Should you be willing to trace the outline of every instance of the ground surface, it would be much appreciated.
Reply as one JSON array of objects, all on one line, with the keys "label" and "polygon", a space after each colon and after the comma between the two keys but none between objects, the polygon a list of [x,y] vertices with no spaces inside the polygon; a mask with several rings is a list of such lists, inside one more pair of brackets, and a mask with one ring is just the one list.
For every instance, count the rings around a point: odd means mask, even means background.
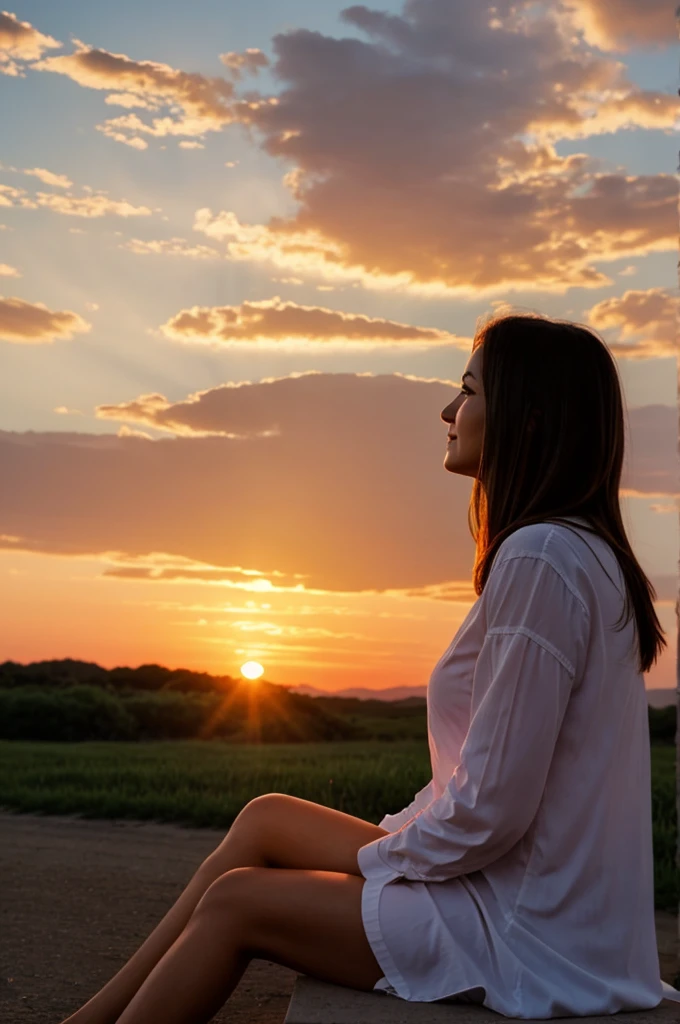
[{"label": "ground surface", "polygon": [[[0,812],[0,1020],[5,1024],[56,1024],[84,1003],[116,973],[158,923],[181,892],[205,856],[215,848],[225,833],[150,823],[93,820]],[[220,1024],[282,1024],[297,973],[269,961],[253,960],[222,1012],[214,1020]],[[661,977],[672,983],[678,960],[678,929],[676,916],[658,911],[657,930]]]},{"label": "ground surface", "polygon": [[[174,903],[203,859],[216,848],[225,833],[150,823],[92,820],[0,812],[0,1022],[7,1024],[56,1024],[80,1007],[120,969]],[[287,968],[261,960],[253,960],[225,1007],[213,1020],[224,1024],[282,1024],[297,973]]]}]

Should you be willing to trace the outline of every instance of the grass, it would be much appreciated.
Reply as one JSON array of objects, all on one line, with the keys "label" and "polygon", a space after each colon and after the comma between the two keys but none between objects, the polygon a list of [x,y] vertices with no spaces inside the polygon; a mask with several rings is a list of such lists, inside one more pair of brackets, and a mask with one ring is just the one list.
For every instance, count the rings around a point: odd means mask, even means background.
[{"label": "grass", "polygon": [[[53,814],[76,814],[88,818],[152,820],[190,826],[227,829],[243,806],[251,799],[265,792],[283,792],[333,807],[377,824],[385,813],[394,813],[405,807],[430,778],[429,749],[421,740],[256,745],[198,741],[43,743],[0,740],[0,807],[7,810]],[[680,874],[676,860],[677,825],[674,745],[652,745],[652,811],[655,875],[655,907],[676,914],[680,897]]]}]

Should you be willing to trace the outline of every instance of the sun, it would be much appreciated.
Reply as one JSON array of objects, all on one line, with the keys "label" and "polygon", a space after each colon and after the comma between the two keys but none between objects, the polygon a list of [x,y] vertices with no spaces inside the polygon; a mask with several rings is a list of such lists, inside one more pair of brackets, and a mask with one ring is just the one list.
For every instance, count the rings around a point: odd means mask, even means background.
[{"label": "sun", "polygon": [[264,672],[263,666],[257,662],[253,661],[249,661],[242,665],[240,670],[243,677],[250,680],[255,680],[262,676]]}]

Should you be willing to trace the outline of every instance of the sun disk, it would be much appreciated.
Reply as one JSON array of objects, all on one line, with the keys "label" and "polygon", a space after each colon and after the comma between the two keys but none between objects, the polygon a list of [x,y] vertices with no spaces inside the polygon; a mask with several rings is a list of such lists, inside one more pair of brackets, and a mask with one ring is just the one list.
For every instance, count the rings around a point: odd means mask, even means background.
[{"label": "sun disk", "polygon": [[243,677],[250,680],[255,680],[264,674],[264,667],[259,663],[254,661],[250,661],[242,665],[240,670]]}]

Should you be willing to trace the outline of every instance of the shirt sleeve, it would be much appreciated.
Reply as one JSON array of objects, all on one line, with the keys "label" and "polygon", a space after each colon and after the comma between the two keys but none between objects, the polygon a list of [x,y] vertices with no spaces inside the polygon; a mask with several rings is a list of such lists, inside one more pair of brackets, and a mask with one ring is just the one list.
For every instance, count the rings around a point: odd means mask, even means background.
[{"label": "shirt sleeve", "polygon": [[480,869],[503,856],[526,832],[537,813],[574,680],[583,667],[590,629],[588,606],[545,556],[532,553],[510,555],[491,570],[484,591],[486,614],[485,638],[474,667],[470,725],[460,753],[460,761],[443,792],[397,830],[358,849],[358,865],[365,878],[373,872],[393,880],[442,881]]},{"label": "shirt sleeve", "polygon": [[394,832],[413,817],[429,803],[433,797],[433,780],[430,780],[416,795],[411,803],[401,811],[394,815],[386,814],[379,823],[379,827]]}]

